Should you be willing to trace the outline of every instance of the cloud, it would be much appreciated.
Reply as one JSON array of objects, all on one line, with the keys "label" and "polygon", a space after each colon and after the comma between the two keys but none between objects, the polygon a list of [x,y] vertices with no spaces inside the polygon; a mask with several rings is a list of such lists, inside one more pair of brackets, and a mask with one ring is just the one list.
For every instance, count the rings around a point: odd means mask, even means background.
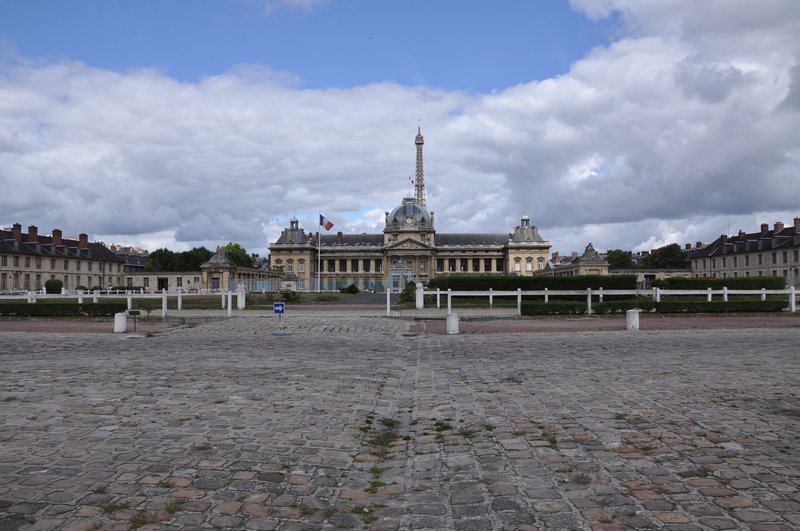
[{"label": "cloud", "polygon": [[279,10],[301,11],[310,12],[315,10],[327,4],[329,0],[244,0],[248,3],[258,5],[265,14],[269,15]]},{"label": "cloud", "polygon": [[[343,231],[374,232],[382,231],[383,211],[393,209],[408,192],[408,177],[414,174],[414,138],[418,116],[424,119],[427,201],[440,232],[511,231],[525,213],[559,251],[582,250],[590,240],[599,249],[618,248],[640,250],[666,243],[714,239],[733,219],[734,229],[752,230],[760,224],[798,216],[796,197],[800,196],[800,74],[796,39],[799,15],[794,3],[701,2],[694,17],[686,2],[626,2],[622,0],[574,0],[572,5],[594,19],[623,14],[620,37],[610,45],[594,49],[561,76],[522,84],[484,95],[381,82],[351,88],[308,89],[294,74],[248,64],[194,83],[176,81],[157,69],[113,72],[70,61],[4,60],[0,72],[0,178],[7,193],[0,194],[1,223],[38,224],[44,234],[50,227],[128,243],[184,249],[203,244],[211,248],[233,240],[260,254],[295,214],[306,230],[317,231],[316,217],[321,211]],[[734,41],[738,31],[746,45]]]}]

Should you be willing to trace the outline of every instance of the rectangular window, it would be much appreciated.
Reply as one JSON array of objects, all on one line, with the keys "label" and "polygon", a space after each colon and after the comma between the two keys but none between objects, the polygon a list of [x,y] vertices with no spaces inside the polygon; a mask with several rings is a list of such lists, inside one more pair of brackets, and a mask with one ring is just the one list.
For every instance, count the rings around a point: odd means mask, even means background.
[{"label": "rectangular window", "polygon": [[148,277],[144,277],[143,280],[143,287],[148,288],[149,286],[149,279]]},{"label": "rectangular window", "polygon": [[183,281],[182,277],[177,277],[176,282],[177,287],[182,287],[183,285]]},{"label": "rectangular window", "polygon": [[745,271],[745,277],[750,277],[750,273],[749,271]]},{"label": "rectangular window", "polygon": [[531,260],[527,260],[526,263],[526,271],[529,272],[533,271],[533,263]]},{"label": "rectangular window", "polygon": [[82,264],[80,260],[79,259],[76,263],[76,271],[81,271],[81,268]]},{"label": "rectangular window", "polygon": [[30,257],[27,257],[26,255],[25,259],[24,264],[25,262],[25,268],[30,268]]},{"label": "rectangular window", "polygon": [[343,259],[340,259],[339,262],[339,272],[346,272],[347,270],[347,260]]},{"label": "rectangular window", "polygon": [[750,257],[751,256],[747,255],[745,257],[745,266],[749,266],[750,264]]},{"label": "rectangular window", "polygon": [[363,271],[366,272],[370,272],[371,270],[371,261],[368,259],[364,259],[363,262]]},{"label": "rectangular window", "polygon": [[292,271],[293,273],[293,263],[292,261],[288,261],[287,266],[287,272],[291,273]]},{"label": "rectangular window", "polygon": [[304,272],[305,270],[305,263],[302,261],[300,261],[298,266],[299,268],[299,272]]},{"label": "rectangular window", "polygon": [[472,260],[472,271],[475,272],[479,272],[480,270],[480,259],[476,258]]},{"label": "rectangular window", "polygon": [[757,257],[757,263],[758,265],[762,265],[763,263],[763,256],[762,254],[758,254]]},{"label": "rectangular window", "polygon": [[436,268],[437,272],[443,272],[444,270],[444,259],[437,259],[436,264]]},{"label": "rectangular window", "polygon": [[37,269],[41,269],[42,265],[42,259],[38,257],[36,259],[36,267]]},{"label": "rectangular window", "polygon": [[712,269],[715,269],[716,267],[716,259],[712,259],[711,261],[711,265]]},{"label": "rectangular window", "polygon": [[427,273],[427,261],[426,259],[422,259],[421,261],[420,259],[420,273]]},{"label": "rectangular window", "polygon": [[738,257],[733,257],[733,268],[738,267]]},{"label": "rectangular window", "polygon": [[724,256],[722,259],[722,266],[723,268],[727,267],[727,260]]},{"label": "rectangular window", "polygon": [[776,264],[777,262],[777,253],[773,252],[772,254],[771,252],[771,262],[772,264]]},{"label": "rectangular window", "polygon": [[456,259],[449,259],[448,262],[448,272],[455,272],[456,270]]},{"label": "rectangular window", "polygon": [[358,272],[359,270],[359,260],[357,259],[351,259],[351,272]]},{"label": "rectangular window", "polygon": [[329,259],[325,261],[327,262],[327,267],[326,271],[329,272],[335,272],[335,267],[336,261],[333,259]]},{"label": "rectangular window", "polygon": [[460,270],[461,272],[465,272],[468,271],[468,259],[461,259],[460,262]]},{"label": "rectangular window", "polygon": [[91,272],[93,269],[93,262],[89,261],[87,265],[87,270]]},{"label": "rectangular window", "polygon": [[133,280],[131,277],[127,277],[126,283],[127,287],[132,287],[133,285]]},{"label": "rectangular window", "polygon": [[7,265],[7,255],[2,255],[1,263],[3,267],[6,267]]},{"label": "rectangular window", "polygon": [[800,261],[799,259],[800,257],[800,251],[796,250],[794,250],[793,253],[794,262],[797,263]]},{"label": "rectangular window", "polygon": [[375,271],[379,273],[382,272],[382,260],[380,259],[376,259],[375,262]]},{"label": "rectangular window", "polygon": [[497,269],[495,270],[499,271],[497,272],[504,271],[504,263],[503,259],[497,259]]},{"label": "rectangular window", "polygon": [[516,262],[515,260],[514,269],[517,273],[518,272],[521,270],[521,265],[519,260],[517,260]]},{"label": "rectangular window", "polygon": [[492,260],[490,259],[484,259],[484,272],[492,272]]},{"label": "rectangular window", "polygon": [[14,256],[14,261],[13,259],[14,264],[15,265],[13,266],[18,268],[20,263],[19,260],[19,256]]},{"label": "rectangular window", "polygon": [[784,264],[787,264],[788,262],[788,253],[787,251],[783,251],[782,254],[782,259]]},{"label": "rectangular window", "polygon": [[63,267],[64,271],[68,271],[69,269],[69,262],[68,260],[64,260],[63,263]]}]

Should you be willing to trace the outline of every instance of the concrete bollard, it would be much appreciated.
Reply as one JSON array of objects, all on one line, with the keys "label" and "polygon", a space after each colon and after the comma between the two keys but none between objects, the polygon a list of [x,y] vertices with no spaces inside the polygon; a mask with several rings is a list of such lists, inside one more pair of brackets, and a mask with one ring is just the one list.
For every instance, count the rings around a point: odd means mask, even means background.
[{"label": "concrete bollard", "polygon": [[448,334],[459,334],[459,314],[451,313],[447,315],[446,325]]},{"label": "concrete bollard", "polygon": [[244,310],[246,307],[246,300],[245,291],[243,287],[237,288],[236,298],[237,300],[237,310]]},{"label": "concrete bollard", "polygon": [[127,330],[127,313],[123,312],[115,313],[114,320],[114,333],[125,333]]},{"label": "concrete bollard", "polygon": [[424,300],[423,285],[421,282],[417,282],[415,288],[416,288],[415,295],[415,306],[418,311],[424,308]]},{"label": "concrete bollard", "polygon": [[639,318],[640,310],[636,309],[632,309],[626,311],[626,330],[639,330]]}]

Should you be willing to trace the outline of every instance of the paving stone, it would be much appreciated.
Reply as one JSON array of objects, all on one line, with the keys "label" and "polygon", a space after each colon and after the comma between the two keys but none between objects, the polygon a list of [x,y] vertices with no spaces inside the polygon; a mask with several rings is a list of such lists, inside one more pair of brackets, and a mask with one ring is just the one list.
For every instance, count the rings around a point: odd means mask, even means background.
[{"label": "paving stone", "polygon": [[[24,399],[4,401],[0,417],[0,528],[127,529],[139,514],[151,515],[153,528],[331,529],[341,525],[379,529],[609,529],[659,527],[670,529],[800,528],[800,468],[782,448],[797,436],[794,395],[800,372],[795,355],[800,328],[616,332],[524,333],[403,336],[417,323],[403,319],[353,315],[305,315],[287,319],[288,335],[274,336],[274,321],[246,316],[217,320],[140,338],[100,334],[3,333],[0,402],[9,388]],[[397,419],[397,439],[382,450],[370,442],[383,428],[379,418]],[[437,438],[436,421],[452,425]],[[361,431],[369,414],[373,420],[369,434]],[[105,511],[112,504],[129,504],[127,509]]]}]

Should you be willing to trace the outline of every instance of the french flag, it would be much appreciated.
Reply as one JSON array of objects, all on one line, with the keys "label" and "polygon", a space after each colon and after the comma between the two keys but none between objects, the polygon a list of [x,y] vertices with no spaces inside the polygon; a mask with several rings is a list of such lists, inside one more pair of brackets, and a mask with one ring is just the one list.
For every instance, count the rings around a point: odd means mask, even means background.
[{"label": "french flag", "polygon": [[325,230],[330,230],[334,225],[332,222],[322,215],[320,213],[320,217],[319,224],[320,226],[325,228]]}]

